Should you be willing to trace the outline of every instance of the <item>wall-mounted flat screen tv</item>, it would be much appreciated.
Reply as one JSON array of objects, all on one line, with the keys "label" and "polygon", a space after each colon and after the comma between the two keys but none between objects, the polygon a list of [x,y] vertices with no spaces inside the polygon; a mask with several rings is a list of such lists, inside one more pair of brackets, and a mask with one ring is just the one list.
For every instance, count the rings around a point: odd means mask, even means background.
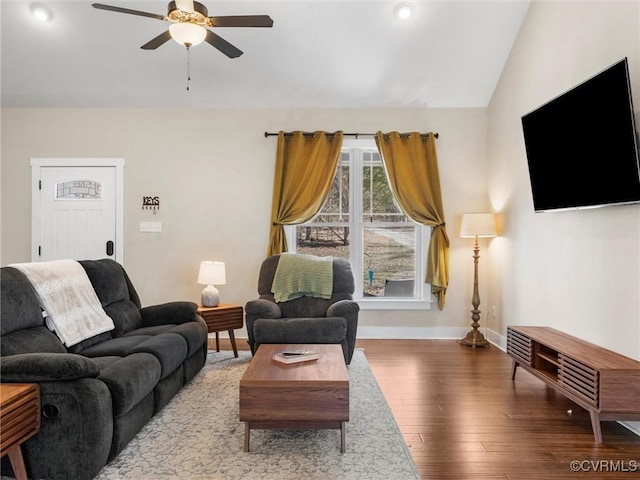
[{"label": "wall-mounted flat screen tv", "polygon": [[535,212],[554,210],[588,208],[610,205],[640,203],[640,155],[638,147],[638,135],[635,125],[627,57],[522,117],[522,124]]}]

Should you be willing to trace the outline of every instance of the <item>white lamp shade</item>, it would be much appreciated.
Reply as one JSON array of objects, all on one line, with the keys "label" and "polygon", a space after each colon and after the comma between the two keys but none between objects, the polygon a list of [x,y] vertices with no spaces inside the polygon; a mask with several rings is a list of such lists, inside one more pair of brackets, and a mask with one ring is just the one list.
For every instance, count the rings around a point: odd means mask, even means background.
[{"label": "white lamp shade", "polygon": [[182,45],[196,46],[203,42],[205,39],[207,31],[204,27],[193,23],[173,23],[169,28],[170,35],[175,41]]},{"label": "white lamp shade", "polygon": [[470,214],[463,214],[462,219],[460,234],[461,237],[496,237],[497,233],[495,215],[491,213],[474,213]]},{"label": "white lamp shade", "polygon": [[226,280],[225,263],[216,261],[201,261],[197,283],[205,285],[222,285],[226,284]]}]

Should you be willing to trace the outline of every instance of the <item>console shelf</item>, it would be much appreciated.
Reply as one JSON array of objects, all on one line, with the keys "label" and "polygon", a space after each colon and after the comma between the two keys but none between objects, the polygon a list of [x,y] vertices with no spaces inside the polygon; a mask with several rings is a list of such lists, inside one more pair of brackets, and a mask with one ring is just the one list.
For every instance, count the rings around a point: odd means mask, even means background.
[{"label": "console shelf", "polygon": [[640,362],[548,327],[510,326],[507,332],[507,352],[513,359],[512,379],[515,379],[516,369],[520,366],[566,397],[589,411],[595,439],[598,443],[602,443],[600,421],[613,420],[640,420]]}]

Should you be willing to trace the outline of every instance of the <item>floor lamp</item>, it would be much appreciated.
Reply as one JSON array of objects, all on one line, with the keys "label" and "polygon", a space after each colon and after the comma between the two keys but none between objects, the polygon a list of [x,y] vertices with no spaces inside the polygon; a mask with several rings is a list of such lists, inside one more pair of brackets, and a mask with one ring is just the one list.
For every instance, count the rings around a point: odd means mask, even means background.
[{"label": "floor lamp", "polygon": [[478,237],[497,237],[495,218],[494,214],[488,213],[473,213],[471,214],[464,214],[462,218],[460,237],[466,237],[475,238],[475,242],[473,250],[474,268],[474,289],[471,303],[474,308],[471,310],[472,330],[459,342],[464,345],[474,347],[488,347],[489,343],[484,336],[479,330],[480,311],[477,307],[481,304],[478,289],[478,278],[479,248]]}]

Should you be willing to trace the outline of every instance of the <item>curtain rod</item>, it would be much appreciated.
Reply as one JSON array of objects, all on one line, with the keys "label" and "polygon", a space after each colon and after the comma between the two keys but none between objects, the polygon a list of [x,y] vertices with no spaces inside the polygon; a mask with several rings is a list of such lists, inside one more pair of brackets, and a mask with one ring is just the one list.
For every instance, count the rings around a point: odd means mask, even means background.
[{"label": "curtain rod", "polygon": [[[359,136],[376,136],[376,133],[343,133],[343,136],[354,136],[357,140]],[[265,138],[272,136],[278,136],[278,133],[274,132],[266,132],[265,130],[264,134]],[[311,132],[306,132],[302,135],[307,136],[311,136],[315,133]],[[284,132],[284,136],[290,136],[294,134],[291,132]],[[437,133],[432,133],[437,140],[439,137],[439,133],[435,132]],[[431,134],[421,134],[420,137],[427,137]],[[407,134],[401,134],[402,137]],[[334,135],[332,134],[326,134],[329,135]]]}]

